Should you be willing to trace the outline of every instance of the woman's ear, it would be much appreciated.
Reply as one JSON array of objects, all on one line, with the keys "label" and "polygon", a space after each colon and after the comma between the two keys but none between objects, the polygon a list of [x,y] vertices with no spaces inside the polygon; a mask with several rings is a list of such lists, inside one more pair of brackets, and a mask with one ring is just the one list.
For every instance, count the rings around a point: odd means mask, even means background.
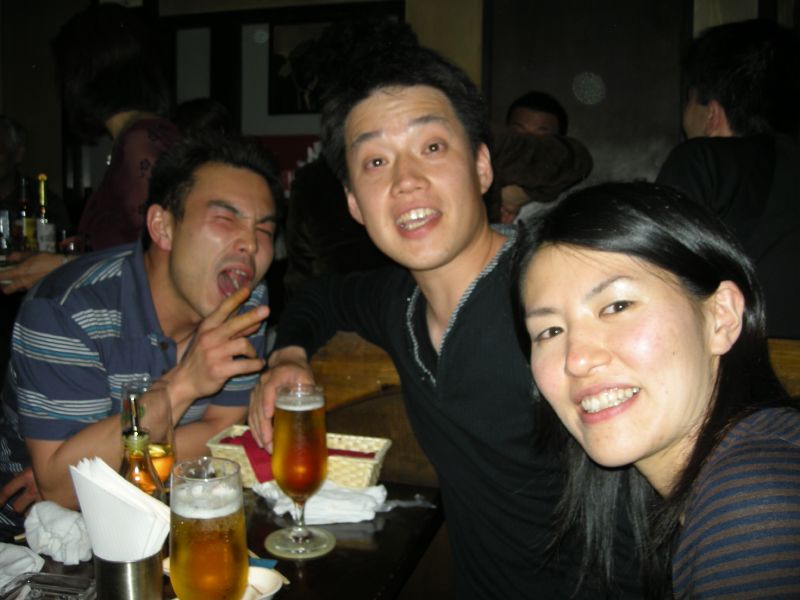
[{"label": "woman's ear", "polygon": [[159,205],[153,204],[148,208],[146,218],[146,224],[152,243],[162,250],[169,251],[172,249],[172,240],[174,219],[172,214]]},{"label": "woman's ear", "polygon": [[722,281],[716,291],[706,301],[706,306],[711,327],[709,327],[710,341],[710,348],[713,354],[720,355],[727,353],[736,341],[741,333],[745,301],[742,293],[736,284],[731,281]]}]

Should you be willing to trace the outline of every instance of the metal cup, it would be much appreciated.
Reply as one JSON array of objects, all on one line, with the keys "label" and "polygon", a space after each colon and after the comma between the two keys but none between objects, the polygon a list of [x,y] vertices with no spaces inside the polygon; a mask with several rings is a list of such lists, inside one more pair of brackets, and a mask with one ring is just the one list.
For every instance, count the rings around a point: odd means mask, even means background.
[{"label": "metal cup", "polygon": [[162,600],[163,596],[163,575],[162,554],[160,550],[154,555],[137,561],[125,562],[108,561],[95,555],[94,560],[94,565],[97,596],[98,600],[139,600],[143,599]]}]

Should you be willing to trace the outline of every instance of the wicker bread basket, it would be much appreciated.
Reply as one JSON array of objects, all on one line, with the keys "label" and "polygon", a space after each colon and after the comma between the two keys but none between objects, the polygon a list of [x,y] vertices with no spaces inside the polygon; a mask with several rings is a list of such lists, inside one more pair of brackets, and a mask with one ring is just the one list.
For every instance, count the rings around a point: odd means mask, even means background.
[{"label": "wicker bread basket", "polygon": [[[328,457],[328,479],[340,485],[356,488],[372,486],[377,483],[384,458],[391,445],[391,439],[327,433],[327,444],[329,449],[333,449],[375,454],[372,458],[356,457],[332,455]],[[207,446],[213,456],[233,460],[240,465],[242,482],[245,487],[251,487],[258,482],[243,447],[238,445],[220,443],[221,438],[241,436],[249,428],[243,425],[233,425],[213,437],[207,442]]]}]

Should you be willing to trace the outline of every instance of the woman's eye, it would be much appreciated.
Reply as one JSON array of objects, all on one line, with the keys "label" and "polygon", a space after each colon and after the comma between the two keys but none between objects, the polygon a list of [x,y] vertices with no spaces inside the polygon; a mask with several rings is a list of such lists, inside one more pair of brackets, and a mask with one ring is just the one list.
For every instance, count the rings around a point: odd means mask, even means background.
[{"label": "woman's eye", "polygon": [[385,161],[381,158],[370,158],[372,159],[368,159],[366,165],[368,169],[371,169],[379,167],[385,164]]},{"label": "woman's eye", "polygon": [[558,335],[563,332],[562,328],[557,326],[553,326],[545,329],[535,336],[534,341],[541,341],[552,338]]},{"label": "woman's eye", "polygon": [[634,303],[631,301],[622,300],[620,301],[616,301],[610,304],[603,308],[600,314],[612,314],[620,312],[626,309]]}]

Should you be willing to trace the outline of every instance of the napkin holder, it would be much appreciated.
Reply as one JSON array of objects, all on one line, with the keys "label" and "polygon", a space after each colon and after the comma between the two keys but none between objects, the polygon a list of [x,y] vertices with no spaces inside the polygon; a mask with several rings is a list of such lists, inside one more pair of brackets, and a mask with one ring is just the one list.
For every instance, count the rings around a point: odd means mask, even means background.
[{"label": "napkin holder", "polygon": [[[372,454],[372,457],[359,457],[332,455],[328,457],[328,479],[340,485],[356,488],[362,488],[375,485],[378,481],[383,461],[391,445],[391,440],[384,438],[327,433],[327,445],[329,449]],[[233,460],[240,465],[242,482],[245,487],[252,488],[258,481],[243,447],[235,444],[221,443],[220,440],[230,437],[239,437],[249,429],[245,425],[233,425],[213,437],[206,444],[213,456]]]}]

